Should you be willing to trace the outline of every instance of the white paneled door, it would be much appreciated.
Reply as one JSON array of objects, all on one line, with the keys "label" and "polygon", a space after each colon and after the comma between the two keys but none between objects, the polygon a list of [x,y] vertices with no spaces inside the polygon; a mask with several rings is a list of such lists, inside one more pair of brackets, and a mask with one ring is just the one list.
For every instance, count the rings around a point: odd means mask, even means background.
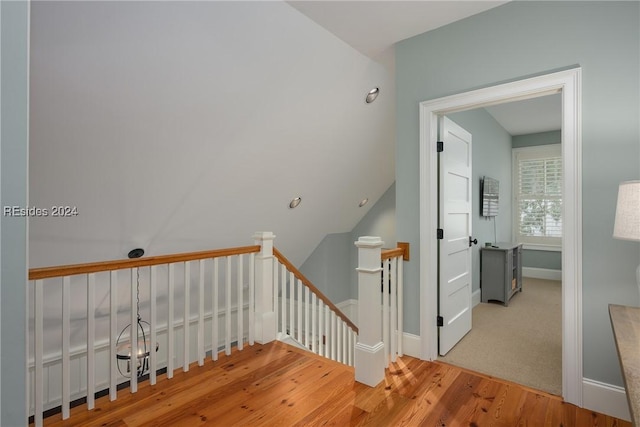
[{"label": "white paneled door", "polygon": [[443,151],[439,153],[439,228],[443,230],[442,237],[439,241],[439,315],[442,319],[442,325],[439,329],[439,355],[445,355],[472,327],[471,274],[472,257],[470,244],[472,232],[471,208],[472,204],[471,171],[472,139],[471,134],[446,117],[440,117],[440,139],[443,143]]}]

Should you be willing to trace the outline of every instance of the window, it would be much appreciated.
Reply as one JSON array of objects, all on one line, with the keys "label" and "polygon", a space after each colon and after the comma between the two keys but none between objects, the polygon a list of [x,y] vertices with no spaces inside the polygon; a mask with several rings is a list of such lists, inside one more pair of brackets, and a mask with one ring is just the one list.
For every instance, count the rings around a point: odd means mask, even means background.
[{"label": "window", "polygon": [[538,245],[561,246],[562,228],[562,158],[560,144],[520,148],[513,149],[512,165],[513,169],[514,215],[514,236],[518,242]]}]

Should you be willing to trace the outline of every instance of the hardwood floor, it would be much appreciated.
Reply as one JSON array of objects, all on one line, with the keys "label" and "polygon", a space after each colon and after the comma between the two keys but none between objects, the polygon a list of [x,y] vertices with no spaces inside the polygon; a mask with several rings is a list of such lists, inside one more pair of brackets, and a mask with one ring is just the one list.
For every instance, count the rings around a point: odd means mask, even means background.
[{"label": "hardwood floor", "polygon": [[354,381],[354,369],[275,341],[266,345],[247,346],[243,351],[235,351],[228,358],[222,354],[217,362],[207,361],[203,367],[192,366],[187,373],[176,371],[173,379],[167,380],[165,375],[159,376],[155,387],[145,382],[140,384],[138,393],[132,395],[127,389],[119,391],[117,400],[111,403],[106,396],[98,399],[94,410],[88,412],[83,404],[71,410],[71,419],[62,422],[60,413],[45,419],[45,425],[52,426],[277,426],[458,426],[473,427],[496,426],[620,426],[631,427],[630,423],[567,404],[558,397],[478,374],[439,362],[425,362],[405,356],[389,370],[384,381],[373,389]]}]

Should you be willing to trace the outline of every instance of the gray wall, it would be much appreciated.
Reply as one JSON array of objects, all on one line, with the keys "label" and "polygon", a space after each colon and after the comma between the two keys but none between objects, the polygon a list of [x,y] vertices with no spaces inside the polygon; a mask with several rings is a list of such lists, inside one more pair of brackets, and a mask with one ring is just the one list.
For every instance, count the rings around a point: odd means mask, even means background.
[{"label": "gray wall", "polygon": [[512,144],[513,148],[519,148],[524,147],[546,145],[553,144],[557,144],[561,143],[561,133],[560,129],[555,131],[550,131],[531,134],[521,135],[517,135],[512,137]]},{"label": "gray wall", "polygon": [[523,249],[522,262],[523,267],[538,268],[562,271],[561,252],[555,251],[551,251],[533,250]]},{"label": "gray wall", "polygon": [[356,270],[358,260],[357,249],[353,243],[361,236],[377,236],[381,237],[387,248],[396,247],[395,196],[395,184],[393,184],[369,210],[351,232],[340,233],[327,235],[302,265],[299,270],[334,303],[339,303],[348,299],[358,299],[358,294]]},{"label": "gray wall", "polygon": [[[28,19],[29,2],[9,2],[1,1],[0,5],[1,35],[1,113],[0,179],[1,185],[0,197],[2,206],[27,206],[28,100]],[[1,263],[0,286],[1,291],[0,314],[0,349],[1,357],[0,380],[0,425],[9,427],[26,425],[25,406],[25,306],[25,291],[27,264],[27,220],[23,217],[9,217],[3,215],[0,222],[2,240],[0,254]]]},{"label": "gray wall", "polygon": [[[484,108],[449,115],[448,117],[472,134],[472,235],[478,240],[478,244],[472,248],[472,290],[477,291],[480,286],[480,249],[485,242],[506,241],[511,241],[512,227],[511,200],[512,196],[511,185],[511,136]],[[500,202],[498,215],[492,218],[482,217],[480,213],[480,178],[487,175],[500,181]],[[494,224],[495,228],[495,240],[494,237]]]},{"label": "gray wall", "polygon": [[397,247],[396,229],[396,186],[395,182],[383,195],[352,230],[350,247],[351,259],[350,271],[352,287],[352,298],[358,298],[357,275],[356,269],[358,264],[358,254],[354,242],[358,240],[360,236],[379,236],[384,243],[383,248],[393,248]]},{"label": "gray wall", "polygon": [[[545,251],[524,249],[522,259],[523,267],[541,268],[555,270],[562,270],[561,256],[562,257],[561,251]],[[517,148],[555,144],[561,143],[561,130],[522,135],[512,136],[512,144],[513,148]]]},{"label": "gray wall", "polygon": [[[582,69],[582,157],[583,269],[582,274],[584,375],[588,378],[612,384],[623,385],[607,312],[607,303],[639,304],[634,272],[640,258],[640,243],[612,240],[612,233],[618,185],[620,181],[638,179],[640,172],[639,94],[640,90],[640,11],[638,2],[513,2],[399,43],[396,48],[397,115],[396,195],[398,240],[411,242],[414,259],[419,257],[419,167],[418,154],[419,128],[418,103],[423,101],[579,65]],[[406,265],[405,324],[408,332],[419,333],[419,265],[413,262]]]},{"label": "gray wall", "polygon": [[351,298],[351,285],[349,281],[350,274],[349,271],[351,263],[350,258],[350,247],[353,243],[350,232],[346,232],[327,235],[315,249],[299,269],[314,285],[334,303],[338,303]]}]

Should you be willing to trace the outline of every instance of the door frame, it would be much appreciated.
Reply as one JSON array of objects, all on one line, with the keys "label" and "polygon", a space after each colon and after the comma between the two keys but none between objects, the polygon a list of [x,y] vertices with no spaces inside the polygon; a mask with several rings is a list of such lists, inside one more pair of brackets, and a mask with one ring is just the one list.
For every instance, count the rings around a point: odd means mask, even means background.
[{"label": "door frame", "polygon": [[563,200],[562,283],[562,397],[569,403],[582,406],[583,357],[582,352],[582,158],[581,117],[581,67],[497,85],[419,103],[420,130],[419,145],[420,270],[420,322],[421,358],[425,360],[437,359],[438,347],[436,318],[438,314],[437,252],[438,202],[437,163],[438,117],[446,114],[558,93],[562,95],[562,116]]}]

